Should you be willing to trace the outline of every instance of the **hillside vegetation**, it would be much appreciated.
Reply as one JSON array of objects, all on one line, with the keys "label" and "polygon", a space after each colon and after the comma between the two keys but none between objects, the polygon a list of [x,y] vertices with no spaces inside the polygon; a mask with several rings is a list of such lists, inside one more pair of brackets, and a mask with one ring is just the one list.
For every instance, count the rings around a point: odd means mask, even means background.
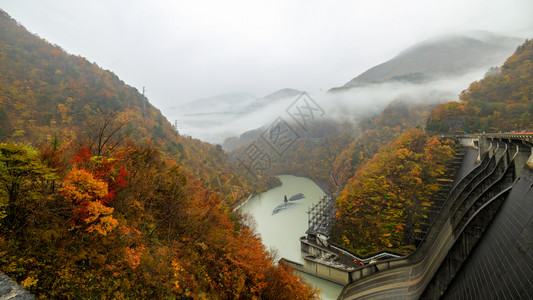
[{"label": "hillside vegetation", "polygon": [[[109,146],[121,146],[125,140],[131,140],[137,143],[151,143],[162,150],[164,154],[177,161],[185,167],[185,172],[193,175],[202,180],[205,186],[214,189],[228,204],[233,204],[252,192],[268,188],[264,180],[251,180],[242,169],[231,163],[220,147],[179,135],[158,109],[152,106],[147,99],[134,88],[127,85],[110,71],[104,70],[82,57],[66,54],[60,47],[52,45],[30,33],[4,12],[0,13],[0,141],[29,142],[35,145],[44,145],[54,142],[65,148],[76,148],[83,144],[91,148],[98,156],[103,143]],[[105,123],[106,128],[100,127]]]},{"label": "hillside vegetation", "polygon": [[390,250],[402,253],[406,253],[414,247],[414,232],[419,229],[422,219],[427,218],[426,210],[432,203],[432,198],[439,190],[436,180],[447,173],[448,162],[454,157],[453,143],[449,141],[442,141],[435,137],[430,137],[420,130],[413,129],[406,132],[386,145],[380,148],[378,153],[365,164],[361,165],[345,187],[341,196],[337,199],[335,221],[331,234],[333,242],[360,255],[365,255],[383,250]]},{"label": "hillside vegetation", "polygon": [[286,299],[310,299],[316,292],[304,284],[284,265],[276,266],[272,257],[252,230],[244,224],[246,220],[227,213],[226,206],[217,195],[203,188],[199,181],[184,174],[183,168],[171,160],[164,158],[159,150],[149,145],[132,144],[109,151],[107,156],[92,155],[89,147],[82,147],[71,160],[71,167],[62,167],[63,151],[50,148],[38,151],[27,145],[3,143],[0,147],[0,270],[15,279],[32,292],[43,298],[101,298],[168,298],[229,299],[261,297],[269,300],[279,296]]},{"label": "hillside vegetation", "polygon": [[427,130],[434,132],[447,132],[451,131],[460,132],[464,131],[473,132],[480,132],[517,131],[533,129],[533,41],[527,41],[518,47],[515,52],[500,68],[494,69],[485,76],[482,80],[474,82],[460,96],[460,102],[451,102],[438,106],[431,114],[427,124]]},{"label": "hillside vegetation", "polygon": [[145,97],[124,83],[115,75],[80,57],[73,56],[29,33],[6,14],[0,10],[0,269],[40,298],[219,299],[310,299],[316,297],[317,291],[301,281],[287,266],[274,264],[274,256],[265,249],[247,217],[231,213],[231,205],[254,189],[263,189],[267,186],[259,180],[254,186],[248,184],[240,169],[232,165],[220,147],[179,135],[157,109],[151,106]]},{"label": "hillside vegetation", "polygon": [[[390,121],[405,119],[406,114],[400,108],[396,113],[397,118],[388,118],[386,109],[381,116],[369,122],[369,129],[347,146],[334,165],[340,182],[350,178],[337,202],[337,210],[334,226],[331,233],[333,242],[361,255],[367,255],[383,250],[390,250],[406,254],[414,248],[413,238],[421,223],[426,217],[425,209],[431,205],[432,198],[438,191],[437,179],[445,176],[449,171],[446,167],[454,152],[454,144],[448,141],[429,136],[418,130],[407,131],[397,138],[408,126]],[[464,132],[531,130],[532,126],[533,88],[533,42],[527,41],[499,68],[492,68],[482,80],[474,82],[460,96],[460,102],[453,101],[436,106],[430,113],[426,129],[430,132]],[[427,110],[430,106],[415,108],[424,115],[420,109]],[[385,146],[381,146],[382,142],[395,138]]]}]

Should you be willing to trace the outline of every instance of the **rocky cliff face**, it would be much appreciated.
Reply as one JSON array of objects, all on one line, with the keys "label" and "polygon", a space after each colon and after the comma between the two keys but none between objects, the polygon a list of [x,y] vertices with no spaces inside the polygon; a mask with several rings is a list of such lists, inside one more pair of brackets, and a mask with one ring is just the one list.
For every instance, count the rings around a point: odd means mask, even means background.
[{"label": "rocky cliff face", "polygon": [[0,300],[14,299],[21,300],[27,300],[34,299],[36,298],[32,295],[21,286],[2,273],[0,273]]}]

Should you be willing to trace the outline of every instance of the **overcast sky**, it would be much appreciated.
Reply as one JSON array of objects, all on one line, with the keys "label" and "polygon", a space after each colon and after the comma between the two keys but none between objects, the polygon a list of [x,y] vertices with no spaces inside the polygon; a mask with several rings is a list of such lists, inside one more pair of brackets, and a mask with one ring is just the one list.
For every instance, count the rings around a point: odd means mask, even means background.
[{"label": "overcast sky", "polygon": [[443,34],[472,30],[484,30],[526,38],[533,38],[533,0],[377,0],[325,1],[309,0],[225,1],[105,0],[78,1],[68,0],[0,0],[0,7],[32,32],[61,47],[70,53],[83,56],[102,67],[111,70],[127,83],[141,90],[146,85],[148,99],[163,112],[166,107],[224,93],[249,92],[260,97],[285,87],[314,92],[342,85],[365,70],[389,59],[405,48],[422,40]]}]

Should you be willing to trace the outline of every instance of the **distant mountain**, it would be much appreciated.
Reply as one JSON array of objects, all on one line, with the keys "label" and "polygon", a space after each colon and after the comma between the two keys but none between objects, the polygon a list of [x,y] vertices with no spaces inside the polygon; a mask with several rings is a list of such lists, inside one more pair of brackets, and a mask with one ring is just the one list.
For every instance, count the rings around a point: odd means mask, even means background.
[{"label": "distant mountain", "polygon": [[533,131],[533,41],[527,41],[517,47],[515,53],[507,59],[501,67],[490,72],[481,80],[471,83],[467,90],[461,93],[459,102],[450,102],[440,105],[433,110],[427,122],[426,130],[433,132],[487,132],[510,131]]},{"label": "distant mountain", "polygon": [[193,115],[212,114],[229,114],[236,115],[249,113],[262,108],[277,101],[291,97],[295,97],[301,93],[301,91],[288,88],[284,88],[261,98],[255,96],[249,93],[227,93],[205,98],[198,99],[181,105],[171,107],[166,110],[169,115],[180,115],[189,114]]},{"label": "distant mountain", "polygon": [[280,90],[263,97],[249,104],[239,111],[240,114],[250,113],[251,112],[256,111],[278,101],[290,98],[294,99],[303,92],[295,89],[285,88]]},{"label": "distant mountain", "polygon": [[[193,174],[207,185],[217,173],[234,174],[241,171],[230,166],[224,154],[217,146],[179,135],[169,121],[136,89],[123,82],[118,76],[79,56],[70,55],[61,49],[30,33],[7,14],[0,9],[0,142],[20,142],[41,145],[58,142],[59,147],[82,144],[98,149],[97,137],[101,124],[109,124],[108,129],[123,126],[114,139],[118,144],[134,141],[140,144],[148,143],[158,147],[169,157],[178,161],[184,167],[185,172]],[[243,191],[240,195],[232,195],[234,183],[211,185],[231,204],[247,192]],[[244,182],[238,184],[239,188],[248,185]],[[244,171],[237,176],[247,176]],[[203,105],[212,106],[207,100]],[[253,99],[243,95],[242,99]]]},{"label": "distant mountain", "polygon": [[[318,292],[283,265],[278,265],[253,231],[253,221],[233,212],[232,208],[254,192],[263,191],[278,183],[275,178],[268,180],[259,174],[252,175],[244,168],[229,160],[227,155],[220,147],[179,135],[167,120],[134,88],[126,84],[114,74],[81,57],[72,55],[30,33],[0,8],[0,282],[5,283],[7,275],[39,299],[61,298],[242,299],[316,299]],[[0,299],[31,298],[17,295],[12,283],[0,286]]]},{"label": "distant mountain", "polygon": [[287,88],[285,88],[268,95],[262,98],[272,101],[275,101],[291,97],[295,97],[302,93],[303,92],[295,89]]},{"label": "distant mountain", "polygon": [[182,105],[172,107],[168,109],[168,113],[191,114],[225,113],[233,113],[235,109],[239,110],[241,108],[253,102],[257,97],[249,93],[227,93],[206,98],[198,99]]},{"label": "distant mountain", "polygon": [[390,81],[406,81],[416,83],[422,83],[446,76],[460,76],[472,70],[490,66],[500,65],[514,50],[523,40],[486,32],[473,32],[468,34],[458,35],[449,35],[430,39],[414,45],[408,48],[395,57],[386,62],[371,68],[353,79],[341,87],[331,90],[347,89],[368,84]]},{"label": "distant mountain", "polygon": [[171,107],[165,110],[165,114],[170,120],[177,120],[179,132],[196,137],[208,142],[215,143],[222,143],[226,138],[240,134],[250,128],[255,128],[263,125],[263,122],[271,122],[270,117],[284,110],[301,92],[296,89],[285,88],[260,98],[248,93],[229,93],[206,98],[198,99],[185,104]]}]

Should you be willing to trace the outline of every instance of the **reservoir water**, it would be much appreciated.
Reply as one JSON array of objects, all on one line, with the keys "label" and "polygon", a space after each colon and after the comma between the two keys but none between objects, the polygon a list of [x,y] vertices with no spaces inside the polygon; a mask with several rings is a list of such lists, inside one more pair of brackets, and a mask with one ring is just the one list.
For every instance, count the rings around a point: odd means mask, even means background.
[{"label": "reservoir water", "polygon": [[[288,175],[278,175],[282,185],[250,198],[241,208],[242,211],[247,212],[253,215],[257,224],[256,230],[260,234],[264,244],[268,248],[274,248],[278,250],[279,258],[283,257],[295,261],[304,263],[301,255],[299,238],[304,235],[307,228],[307,223],[308,217],[306,212],[311,206],[324,196],[324,192],[311,180],[307,178]],[[343,287],[340,285],[310,275],[302,274],[306,280],[317,287],[322,291],[321,295],[322,299],[337,299]],[[305,198],[293,201],[289,201],[285,207],[273,215],[273,211],[280,205],[284,205],[284,197],[290,198],[299,193],[304,194]]]}]

